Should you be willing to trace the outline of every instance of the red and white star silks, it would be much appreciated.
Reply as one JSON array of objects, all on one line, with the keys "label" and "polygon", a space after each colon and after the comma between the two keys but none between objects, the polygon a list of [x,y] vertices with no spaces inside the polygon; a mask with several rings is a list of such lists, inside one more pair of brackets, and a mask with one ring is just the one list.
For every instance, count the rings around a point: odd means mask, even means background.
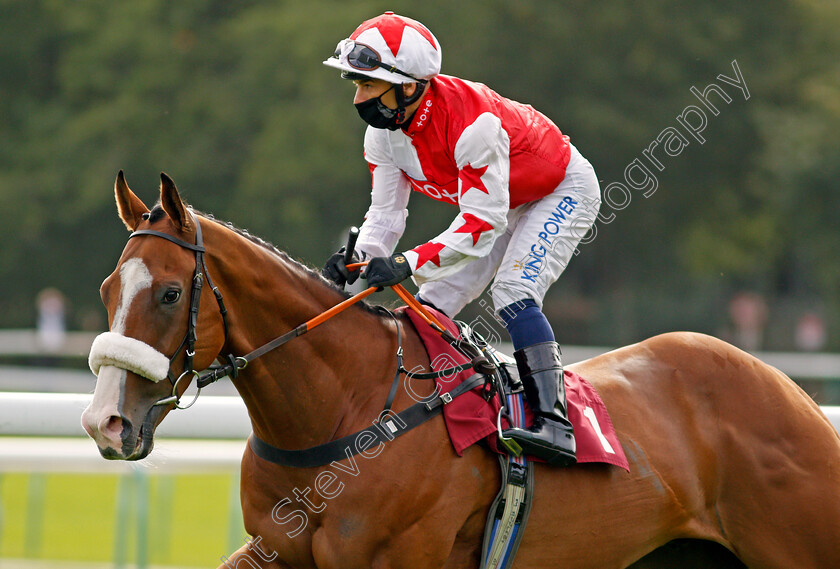
[{"label": "red and white star silks", "polygon": [[455,233],[469,233],[473,238],[473,245],[475,245],[483,232],[494,229],[491,225],[471,213],[464,213],[463,217],[465,220],[465,224],[455,231]]},{"label": "red and white star silks", "polygon": [[353,33],[349,38],[363,43],[372,34],[364,34],[375,28],[390,50],[394,57],[398,57],[406,26],[419,33],[435,50],[439,51],[435,38],[427,28],[417,21],[404,17],[394,18],[393,13],[387,12],[382,15],[364,22]]},{"label": "red and white star silks", "polygon": [[405,228],[408,200],[412,189],[442,202],[457,205],[460,211],[446,230],[425,244],[405,252],[418,284],[453,274],[470,261],[487,255],[498,237],[505,232],[508,210],[549,195],[563,180],[570,153],[568,139],[551,121],[531,107],[502,97],[483,85],[443,75],[432,78],[429,92],[425,95],[407,130],[366,129],[365,154],[372,173],[372,198],[357,246],[371,256],[385,256],[393,251]]}]

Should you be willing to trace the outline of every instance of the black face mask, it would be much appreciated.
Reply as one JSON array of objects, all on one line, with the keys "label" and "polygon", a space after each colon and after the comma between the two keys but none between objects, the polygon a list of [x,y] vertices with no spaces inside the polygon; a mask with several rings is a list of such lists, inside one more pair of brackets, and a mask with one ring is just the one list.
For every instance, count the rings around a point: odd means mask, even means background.
[{"label": "black face mask", "polygon": [[397,130],[399,127],[398,120],[405,112],[404,108],[390,109],[382,103],[381,97],[397,85],[393,85],[378,97],[369,99],[361,103],[355,104],[358,114],[366,123],[375,128],[382,129]]}]

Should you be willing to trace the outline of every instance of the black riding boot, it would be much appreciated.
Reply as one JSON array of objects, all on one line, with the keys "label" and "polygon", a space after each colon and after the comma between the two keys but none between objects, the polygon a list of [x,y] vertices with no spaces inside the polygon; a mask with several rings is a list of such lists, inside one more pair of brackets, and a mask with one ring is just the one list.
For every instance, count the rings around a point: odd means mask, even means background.
[{"label": "black riding boot", "polygon": [[523,449],[524,453],[546,460],[549,464],[566,465],[576,463],[576,447],[572,425],[567,418],[565,389],[559,344],[553,342],[545,342],[526,347],[513,353],[522,380],[527,400],[535,415],[534,423],[531,427],[523,429],[512,428],[503,432],[504,436],[515,440]]}]

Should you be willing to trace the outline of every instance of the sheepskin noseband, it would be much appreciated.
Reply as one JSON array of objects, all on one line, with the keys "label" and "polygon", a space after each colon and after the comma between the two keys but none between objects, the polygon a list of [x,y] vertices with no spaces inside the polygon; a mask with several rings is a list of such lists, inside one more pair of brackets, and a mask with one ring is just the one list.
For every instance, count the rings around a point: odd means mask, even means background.
[{"label": "sheepskin noseband", "polygon": [[110,365],[133,372],[154,382],[158,382],[167,377],[170,362],[166,356],[144,342],[113,332],[105,332],[96,337],[92,344],[89,356],[89,367],[97,377],[100,367]]}]

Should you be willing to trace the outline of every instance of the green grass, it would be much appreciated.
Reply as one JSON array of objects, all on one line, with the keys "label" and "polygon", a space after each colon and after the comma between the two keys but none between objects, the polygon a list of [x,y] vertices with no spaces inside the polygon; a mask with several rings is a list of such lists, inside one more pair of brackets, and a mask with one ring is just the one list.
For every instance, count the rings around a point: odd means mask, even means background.
[{"label": "green grass", "polygon": [[182,475],[145,474],[141,471],[131,475],[79,474],[0,474],[0,567],[4,558],[52,559],[69,561],[138,563],[192,567],[217,567],[222,555],[228,555],[242,544],[245,536],[237,501],[231,499],[231,492],[238,494],[238,481],[234,474]]}]

